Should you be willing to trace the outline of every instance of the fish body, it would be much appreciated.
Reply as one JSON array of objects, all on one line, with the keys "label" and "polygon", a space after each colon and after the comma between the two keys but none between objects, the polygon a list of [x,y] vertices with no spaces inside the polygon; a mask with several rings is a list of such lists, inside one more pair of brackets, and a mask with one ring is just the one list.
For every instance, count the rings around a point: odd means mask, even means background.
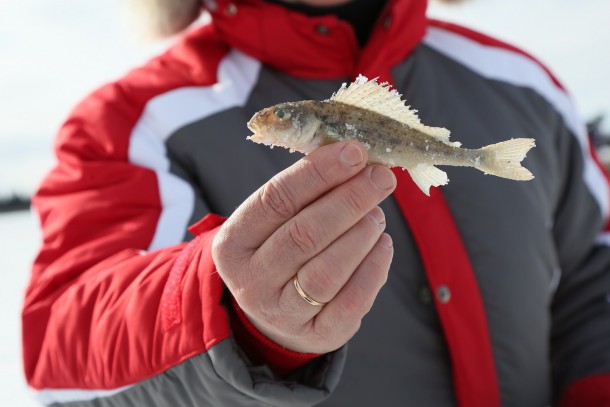
[{"label": "fish body", "polygon": [[516,180],[528,180],[533,178],[532,174],[520,164],[526,154],[535,144],[533,139],[514,139],[476,149],[461,148],[459,143],[449,141],[449,130],[442,128],[424,126],[413,111],[408,107],[395,90],[390,90],[388,84],[378,84],[375,79],[369,81],[361,76],[348,87],[344,86],[327,101],[304,101],[283,103],[258,111],[247,125],[255,133],[248,138],[255,142],[273,146],[279,146],[307,154],[322,145],[340,141],[353,140],[361,142],[368,150],[369,162],[394,167],[398,166],[408,171],[421,190],[427,195],[431,186],[445,185],[448,181],[446,173],[435,166],[440,165],[473,167],[489,174]]}]

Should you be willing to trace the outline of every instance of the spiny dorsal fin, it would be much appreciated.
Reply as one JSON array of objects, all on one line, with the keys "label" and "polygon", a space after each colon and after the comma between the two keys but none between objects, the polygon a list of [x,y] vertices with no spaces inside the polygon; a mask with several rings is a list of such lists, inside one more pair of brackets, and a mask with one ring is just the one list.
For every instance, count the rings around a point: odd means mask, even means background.
[{"label": "spiny dorsal fin", "polygon": [[412,128],[420,131],[441,141],[458,147],[460,143],[453,143],[449,142],[449,137],[450,131],[444,128],[432,127],[426,126],[421,123],[416,113],[416,110],[411,110],[409,106],[405,106],[405,101],[401,99],[401,95],[386,82],[379,84],[377,82],[377,78],[370,80],[360,74],[357,79],[348,86],[344,83],[340,89],[328,100],[340,102],[376,112],[403,123]]}]

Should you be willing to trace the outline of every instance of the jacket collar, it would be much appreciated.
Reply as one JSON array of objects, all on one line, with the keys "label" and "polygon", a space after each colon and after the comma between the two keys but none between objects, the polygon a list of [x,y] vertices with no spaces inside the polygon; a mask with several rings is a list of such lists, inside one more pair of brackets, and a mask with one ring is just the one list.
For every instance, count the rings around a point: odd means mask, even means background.
[{"label": "jacket collar", "polygon": [[332,16],[310,17],[261,0],[206,0],[205,4],[212,16],[212,26],[221,40],[275,69],[300,77],[325,79],[355,77],[358,73],[386,77],[388,70],[406,57],[422,39],[426,28],[426,0],[389,0],[386,8],[381,14],[365,48],[359,47],[351,25]]}]

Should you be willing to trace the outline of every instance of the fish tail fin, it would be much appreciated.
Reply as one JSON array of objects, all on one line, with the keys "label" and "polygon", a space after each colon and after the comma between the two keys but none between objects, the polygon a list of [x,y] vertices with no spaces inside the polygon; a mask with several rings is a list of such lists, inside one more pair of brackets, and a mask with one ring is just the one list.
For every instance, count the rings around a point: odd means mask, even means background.
[{"label": "fish tail fin", "polygon": [[448,182],[448,178],[445,172],[430,164],[421,163],[416,166],[407,168],[407,170],[413,180],[420,189],[428,196],[431,195],[429,191],[431,186],[435,186],[446,185]]},{"label": "fish tail fin", "polygon": [[527,169],[521,166],[521,162],[525,157],[528,151],[535,146],[535,140],[530,138],[517,138],[494,144],[483,147],[478,151],[485,153],[481,158],[480,164],[474,166],[485,173],[508,179],[525,181],[533,179],[534,175]]}]

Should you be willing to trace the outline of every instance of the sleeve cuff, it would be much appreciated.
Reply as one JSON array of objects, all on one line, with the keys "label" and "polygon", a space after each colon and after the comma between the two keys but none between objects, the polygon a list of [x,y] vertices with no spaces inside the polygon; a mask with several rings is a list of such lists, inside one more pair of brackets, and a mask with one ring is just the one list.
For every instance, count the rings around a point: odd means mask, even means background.
[{"label": "sleeve cuff", "polygon": [[277,374],[281,376],[285,376],[297,368],[302,366],[320,355],[311,353],[301,353],[290,350],[274,342],[261,333],[249,320],[239,306],[233,297],[231,297],[231,312],[234,316],[231,320],[231,326],[236,341],[253,363],[258,364],[266,364]]}]

